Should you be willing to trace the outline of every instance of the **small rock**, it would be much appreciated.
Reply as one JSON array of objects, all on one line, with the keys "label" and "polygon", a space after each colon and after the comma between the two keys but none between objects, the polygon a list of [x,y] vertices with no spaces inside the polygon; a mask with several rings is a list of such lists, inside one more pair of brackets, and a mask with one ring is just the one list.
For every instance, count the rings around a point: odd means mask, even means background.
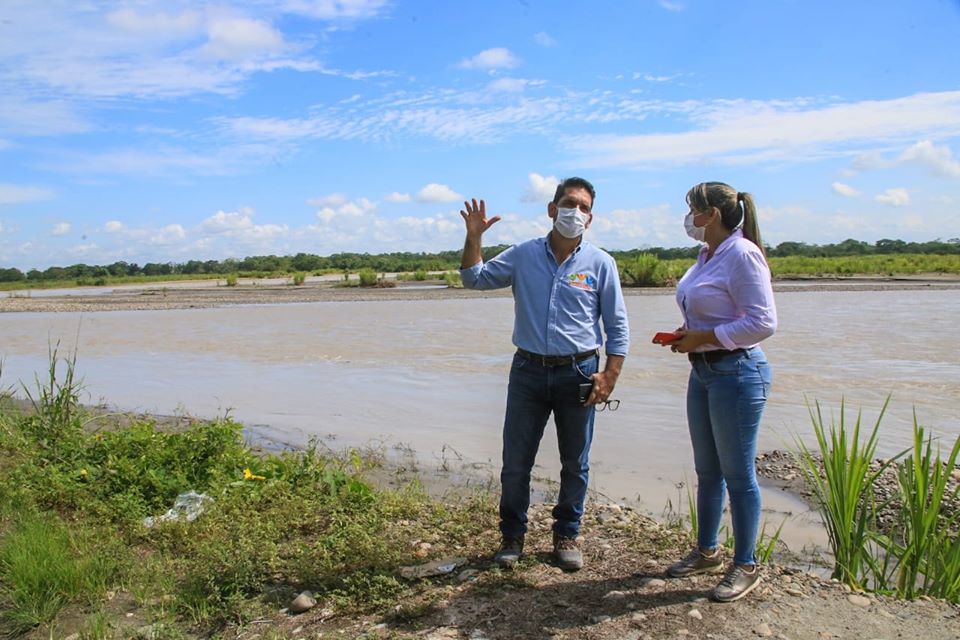
[{"label": "small rock", "polygon": [[627,595],[623,592],[614,590],[609,592],[603,596],[606,599],[616,599],[623,598]]},{"label": "small rock", "polygon": [[80,634],[78,633],[74,633],[67,636],[63,639],[66,640],[79,640],[80,636]]},{"label": "small rock", "polygon": [[611,616],[607,615],[598,615],[596,616],[591,616],[590,620],[592,624],[599,624],[607,622],[611,620]]},{"label": "small rock", "polygon": [[296,628],[291,632],[294,635],[299,633],[303,630],[303,626],[300,626]]},{"label": "small rock", "polygon": [[753,628],[753,633],[760,637],[769,637],[773,635],[773,633],[771,629],[767,623],[761,623]]},{"label": "small rock", "polygon": [[702,620],[703,616],[699,610],[695,609],[692,609],[686,614],[690,617],[697,620]]},{"label": "small rock", "polygon": [[469,636],[470,640],[487,640],[487,637],[483,631],[479,629],[474,629]]},{"label": "small rock", "polygon": [[631,620],[634,622],[642,622],[647,620],[647,616],[645,614],[641,613],[635,613],[631,616]]},{"label": "small rock", "polygon": [[871,604],[870,599],[864,596],[856,594],[851,594],[847,596],[847,601],[854,605],[859,607],[868,608]]},{"label": "small rock", "polygon": [[676,630],[676,634],[680,636],[686,636],[690,633],[688,629],[683,628]]},{"label": "small rock", "polygon": [[647,578],[642,581],[641,586],[655,588],[665,587],[666,583],[663,579],[655,578]]},{"label": "small rock", "polygon": [[803,597],[806,595],[802,591],[797,589],[788,587],[784,589],[785,593],[792,596],[797,597]]},{"label": "small rock", "polygon": [[479,572],[475,569],[467,569],[462,571],[458,574],[457,579],[460,582],[465,582],[475,580],[477,579]]},{"label": "small rock", "polygon": [[316,606],[317,602],[310,591],[304,591],[297,596],[291,603],[288,608],[289,612],[296,614],[302,613],[311,609]]}]

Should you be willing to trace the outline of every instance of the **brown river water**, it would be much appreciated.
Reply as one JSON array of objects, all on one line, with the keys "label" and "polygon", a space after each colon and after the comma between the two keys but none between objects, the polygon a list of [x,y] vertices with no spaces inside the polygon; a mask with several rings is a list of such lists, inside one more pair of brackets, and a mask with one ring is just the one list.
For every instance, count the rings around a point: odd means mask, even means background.
[{"label": "brown river water", "polygon": [[[512,299],[500,298],[289,304],[164,311],[121,311],[102,313],[0,313],[2,387],[17,387],[45,371],[49,345],[60,342],[61,353],[77,349],[77,369],[85,384],[85,401],[143,412],[211,417],[227,413],[247,426],[251,439],[273,446],[302,446],[315,437],[336,450],[373,445],[390,452],[415,452],[421,468],[464,465],[485,476],[497,475],[507,375],[511,355]],[[872,426],[888,393],[892,400],[881,425],[879,455],[890,456],[910,444],[913,415],[948,447],[960,432],[960,336],[953,326],[960,315],[960,289],[869,291],[782,291],[776,294],[781,328],[764,346],[774,371],[774,386],[763,421],[760,450],[793,449],[796,438],[814,444],[807,404],[819,400],[826,416],[837,416],[843,399],[850,419],[861,408],[866,425]],[[693,482],[692,456],[685,426],[684,395],[689,366],[685,358],[650,343],[651,334],[680,324],[673,295],[627,296],[632,332],[632,348],[614,395],[622,400],[619,412],[598,414],[591,460],[591,486],[597,493],[659,515],[670,501],[685,507],[687,489],[677,485]],[[792,549],[825,541],[815,516],[797,499],[773,488],[764,488],[764,504],[774,528],[789,514],[784,536]],[[535,473],[546,478],[558,478],[556,439],[547,428]]]}]

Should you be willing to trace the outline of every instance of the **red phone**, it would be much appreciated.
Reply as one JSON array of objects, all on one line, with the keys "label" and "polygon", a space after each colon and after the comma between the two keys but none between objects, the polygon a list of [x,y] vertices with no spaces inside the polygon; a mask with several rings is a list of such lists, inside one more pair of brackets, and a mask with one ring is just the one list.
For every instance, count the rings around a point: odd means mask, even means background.
[{"label": "red phone", "polygon": [[653,336],[652,342],[656,344],[660,344],[664,345],[669,344],[680,339],[682,336],[676,334],[672,332],[658,332]]}]

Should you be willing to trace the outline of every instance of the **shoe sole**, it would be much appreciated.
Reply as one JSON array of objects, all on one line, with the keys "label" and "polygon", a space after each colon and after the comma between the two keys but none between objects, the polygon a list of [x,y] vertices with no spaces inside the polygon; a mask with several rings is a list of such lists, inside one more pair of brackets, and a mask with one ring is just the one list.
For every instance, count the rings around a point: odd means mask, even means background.
[{"label": "shoe sole", "polygon": [[673,578],[680,578],[698,575],[721,573],[724,567],[723,563],[713,566],[689,571],[681,574],[671,573],[669,569],[665,572],[667,576]]},{"label": "shoe sole", "polygon": [[762,576],[758,576],[757,580],[751,584],[748,588],[733,597],[727,598],[721,598],[717,596],[715,592],[711,594],[713,600],[719,603],[728,603],[740,600],[754,590],[763,580]]}]

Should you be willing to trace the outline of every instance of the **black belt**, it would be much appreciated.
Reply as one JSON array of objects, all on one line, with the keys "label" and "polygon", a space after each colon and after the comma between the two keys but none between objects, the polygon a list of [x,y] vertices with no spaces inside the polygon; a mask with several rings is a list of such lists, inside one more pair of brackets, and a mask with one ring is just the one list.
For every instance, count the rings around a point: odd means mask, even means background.
[{"label": "black belt", "polygon": [[551,367],[578,362],[594,357],[598,357],[600,351],[596,349],[565,356],[550,356],[533,353],[520,348],[518,348],[516,353],[522,357],[540,364],[545,367]]},{"label": "black belt", "polygon": [[747,349],[742,349],[728,350],[715,350],[703,352],[688,352],[688,359],[692,362],[698,362],[713,363],[729,356],[738,356],[746,353]]}]

